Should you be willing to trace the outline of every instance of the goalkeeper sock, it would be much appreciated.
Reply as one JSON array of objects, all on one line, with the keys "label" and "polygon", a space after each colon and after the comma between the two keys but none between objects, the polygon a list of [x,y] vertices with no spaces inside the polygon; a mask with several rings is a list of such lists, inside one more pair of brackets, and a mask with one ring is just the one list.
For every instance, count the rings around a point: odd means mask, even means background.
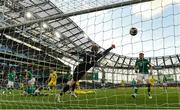
[{"label": "goalkeeper sock", "polygon": [[76,86],[76,84],[75,82],[72,86],[72,91],[74,91]]},{"label": "goalkeeper sock", "polygon": [[66,85],[61,92],[60,95],[61,96],[70,89],[69,85]]}]

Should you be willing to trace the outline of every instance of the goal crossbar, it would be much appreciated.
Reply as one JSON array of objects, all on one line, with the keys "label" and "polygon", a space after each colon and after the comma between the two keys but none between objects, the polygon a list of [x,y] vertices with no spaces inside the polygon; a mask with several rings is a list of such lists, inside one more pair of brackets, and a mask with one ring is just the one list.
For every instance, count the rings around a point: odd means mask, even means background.
[{"label": "goal crossbar", "polygon": [[136,4],[146,2],[153,1],[155,0],[130,0],[132,1],[127,1],[119,3],[109,4],[111,5],[106,5],[98,7],[87,9],[74,12],[72,12],[64,14],[58,14],[56,15],[43,18],[44,19],[40,18],[35,20],[28,21],[26,22],[13,25],[4,27],[0,27],[0,32],[3,32],[3,30],[9,29],[17,27],[26,26],[24,25],[28,26],[36,23],[44,22],[52,20],[59,19],[61,18],[62,19],[73,16],[84,14],[95,12],[109,9],[120,7],[126,6],[134,4]]}]

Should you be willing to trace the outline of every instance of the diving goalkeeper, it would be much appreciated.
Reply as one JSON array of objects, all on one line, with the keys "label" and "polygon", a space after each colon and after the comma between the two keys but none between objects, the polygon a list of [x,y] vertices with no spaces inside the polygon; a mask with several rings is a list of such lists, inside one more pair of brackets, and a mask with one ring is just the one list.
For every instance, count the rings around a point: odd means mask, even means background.
[{"label": "diving goalkeeper", "polygon": [[[96,44],[93,44],[91,48],[91,51],[87,51],[83,53],[73,52],[70,53],[73,54],[78,54],[79,57],[83,59],[83,61],[78,64],[75,69],[73,73],[73,78],[69,81],[68,81],[66,85],[60,93],[60,97],[61,96],[71,88],[73,93],[74,90],[76,85],[76,82],[81,79],[84,75],[91,67],[95,66],[99,59],[105,56],[114,48],[115,48],[115,45],[114,44],[109,48],[103,52],[99,52],[98,54],[99,48]],[[58,98],[59,100],[59,97]]]}]

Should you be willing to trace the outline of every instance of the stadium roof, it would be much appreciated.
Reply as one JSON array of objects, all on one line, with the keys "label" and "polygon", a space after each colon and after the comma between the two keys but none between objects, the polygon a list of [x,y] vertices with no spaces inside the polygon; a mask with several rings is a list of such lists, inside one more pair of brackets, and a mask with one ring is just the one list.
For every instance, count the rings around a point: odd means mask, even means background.
[{"label": "stadium roof", "polygon": [[[60,59],[74,65],[78,62],[78,56],[69,54],[70,51],[89,51],[92,44],[94,43],[78,25],[69,18],[60,18],[58,19],[52,20],[31,25],[27,25],[19,27],[15,29],[4,30],[3,33],[8,36],[10,36],[25,43],[29,44],[33,47],[36,47],[40,49],[39,54],[42,51],[55,59]],[[51,16],[55,15],[64,14],[61,10],[50,1],[48,0],[1,0],[0,5],[3,10],[0,14],[1,14],[0,19],[0,27],[7,26],[22,23],[32,20],[43,18],[41,19]],[[119,55],[114,53],[109,53],[101,62],[101,66],[105,67],[114,68],[128,69],[132,69],[135,62],[136,58]],[[180,62],[180,58],[179,55],[174,55],[170,56],[164,56],[160,57],[148,58],[157,68],[170,68],[179,66]],[[35,48],[31,48],[30,51],[36,50]],[[101,47],[101,51],[105,49]],[[24,45],[23,43],[20,45]]]}]

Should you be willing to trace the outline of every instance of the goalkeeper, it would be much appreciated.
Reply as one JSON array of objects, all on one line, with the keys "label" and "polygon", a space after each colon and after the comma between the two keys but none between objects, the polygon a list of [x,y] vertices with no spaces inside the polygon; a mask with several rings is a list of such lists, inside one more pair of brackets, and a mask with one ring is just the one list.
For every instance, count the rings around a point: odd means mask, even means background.
[{"label": "goalkeeper", "polygon": [[[99,48],[95,43],[93,46],[92,44],[91,51],[87,51],[83,53],[73,52],[70,53],[73,54],[79,54],[77,55],[81,57],[79,58],[83,58],[83,60],[80,64],[79,63],[76,67],[73,73],[73,78],[69,81],[68,81],[66,85],[60,93],[60,97],[61,96],[71,88],[72,88],[72,91],[74,91],[76,84],[77,81],[81,79],[84,75],[91,67],[95,66],[95,65],[99,59],[108,54],[110,51],[111,50],[116,47],[114,46],[116,45],[113,45],[109,48],[103,52],[99,52],[98,54]],[[75,92],[74,95],[76,98]],[[58,98],[59,100],[59,97]]]}]

